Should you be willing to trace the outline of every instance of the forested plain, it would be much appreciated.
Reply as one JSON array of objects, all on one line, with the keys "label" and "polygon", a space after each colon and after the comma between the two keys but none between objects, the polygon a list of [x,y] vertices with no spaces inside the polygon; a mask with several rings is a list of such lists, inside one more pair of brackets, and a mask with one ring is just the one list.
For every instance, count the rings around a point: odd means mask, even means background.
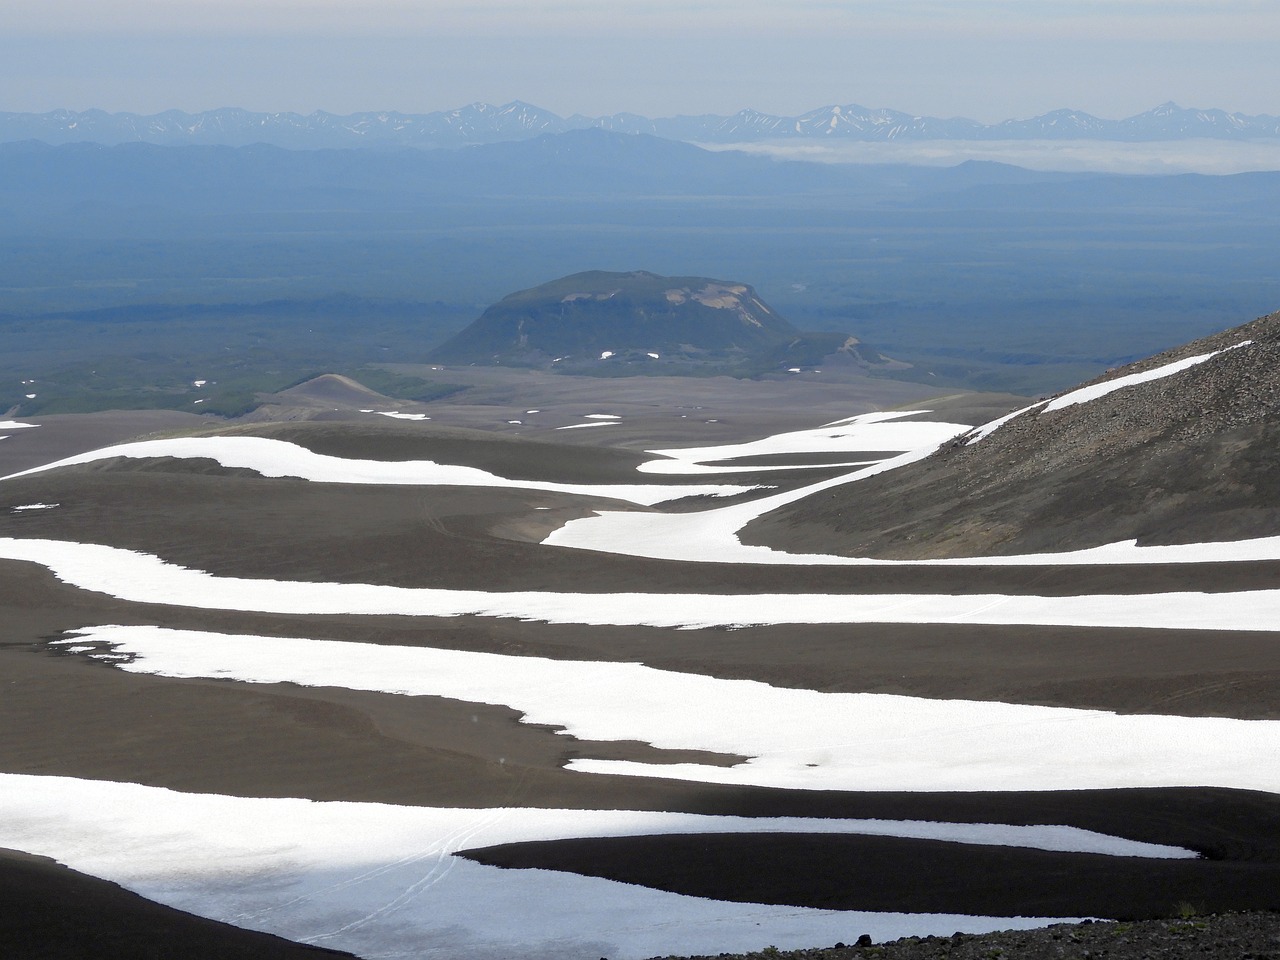
[{"label": "forested plain", "polygon": [[391,382],[379,363],[415,363],[504,294],[584,269],[640,270],[743,281],[800,329],[849,332],[912,367],[885,374],[957,387],[1043,394],[1099,374],[1102,370],[1273,310],[1280,299],[1280,174],[1145,176],[1039,173],[987,162],[940,168],[784,162],[641,136],[580,132],[450,151],[291,151],[265,146],[241,148],[11,144],[0,146],[0,406],[21,415],[139,406],[193,409],[192,381],[217,381],[202,410],[231,416],[252,407],[257,392],[276,390],[320,371],[344,372],[407,399],[450,390],[445,370],[438,381]]}]

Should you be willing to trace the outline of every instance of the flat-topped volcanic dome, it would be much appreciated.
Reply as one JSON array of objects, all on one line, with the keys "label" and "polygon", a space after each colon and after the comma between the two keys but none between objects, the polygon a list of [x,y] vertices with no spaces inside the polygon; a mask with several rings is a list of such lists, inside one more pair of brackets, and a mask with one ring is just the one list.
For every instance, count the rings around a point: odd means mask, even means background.
[{"label": "flat-topped volcanic dome", "polygon": [[643,271],[625,272],[586,271],[508,295],[434,353],[432,359],[443,362],[504,363],[527,365],[617,361],[719,361],[756,355],[798,336],[797,329],[767,305],[748,284],[700,277],[666,277]]}]

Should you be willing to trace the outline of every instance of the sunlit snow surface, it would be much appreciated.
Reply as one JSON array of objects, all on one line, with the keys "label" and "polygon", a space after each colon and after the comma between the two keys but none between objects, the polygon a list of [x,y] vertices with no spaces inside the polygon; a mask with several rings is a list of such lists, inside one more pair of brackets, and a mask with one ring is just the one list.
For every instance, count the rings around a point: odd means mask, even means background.
[{"label": "sunlit snow surface", "polygon": [[1006,423],[1029,411],[1042,408],[1043,412],[1050,412],[1092,401],[1124,388],[1165,378],[1200,364],[1220,354],[1251,345],[1252,340],[1246,340],[1223,349],[1190,357],[1141,372],[1111,379],[1071,391],[1051,399],[1022,408],[978,428],[966,440],[967,444],[976,443]]},{"label": "sunlit snow surface", "polygon": [[648,505],[691,496],[723,496],[741,493],[751,487],[715,485],[681,486],[643,485],[593,485],[507,479],[478,468],[425,461],[388,461],[348,459],[318,454],[294,443],[259,437],[196,437],[133,442],[94,450],[5,477],[0,480],[25,476],[57,468],[115,458],[190,458],[211,459],[228,468],[252,469],[265,477],[294,477],[316,482],[393,485],[459,485],[526,489],[604,497]]},{"label": "sunlit snow surface", "polygon": [[1060,850],[1081,845],[1119,856],[1186,855],[1068,828],[714,817],[665,813],[518,809],[450,809],[187,794],[131,784],[0,774],[0,844],[56,858],[83,872],[113,880],[155,900],[228,922],[315,944],[388,960],[500,960],[593,960],[602,956],[626,960],[671,953],[709,953],[851,941],[864,932],[877,939],[1043,925],[1061,918],[1007,918],[830,911],[707,900],[594,878],[541,870],[504,870],[459,859],[453,853],[500,843],[576,837],[718,832],[849,832],[1001,843],[1005,838]]},{"label": "sunlit snow surface", "polygon": [[960,623],[1272,631],[1280,624],[1280,589],[1219,593],[1179,592],[1148,594],[1053,596],[982,594],[762,594],[503,592],[401,587],[378,584],[291,581],[221,577],[166,562],[152,555],[100,545],[38,539],[0,538],[0,559],[25,560],[46,566],[64,582],[132,602],[263,613],[385,615],[452,617],[470,615],[592,625],[699,628],[772,624],[874,623]]},{"label": "sunlit snow surface", "polygon": [[[1149,857],[1189,855],[1069,828],[847,821],[753,821],[659,813],[439,809],[186,795],[151,787],[0,774],[0,845],[46,854],[182,909],[373,958],[619,958],[808,946],[816,943],[1042,925],[1050,918],[1010,919],[842,912],[715,902],[575,875],[484,867],[452,856],[457,850],[519,840],[654,833],[769,830],[862,833]],[[59,646],[137,673],[335,686],[499,704],[586,741],[624,740],[749,757],[733,767],[578,758],[569,767],[585,775],[624,774],[805,789],[892,790],[1002,790],[1204,784],[1280,792],[1280,767],[1263,759],[1280,755],[1280,722],[1138,715],[998,703],[811,691],[658,670],[637,663],[600,663],[312,640],[236,636],[135,626],[85,628]],[[696,627],[775,623],[978,623],[1275,630],[1280,623],[1280,590],[1059,597],[984,595],[738,595],[494,592],[222,578],[114,547],[43,540],[0,539],[0,558],[39,562],[68,583],[132,601],[243,611],[509,617],[569,623]],[[799,498],[918,461],[957,436],[981,439],[1024,410],[982,427],[911,420],[912,412],[870,414],[744,444],[657,451],[643,472],[693,475],[761,471],[733,459],[781,454],[850,454],[850,473],[751,502],[690,513],[610,513],[572,522],[546,543],[678,560],[824,564],[893,563],[845,557],[797,556],[740,544],[735,533],[751,519]],[[159,441],[106,448],[39,469],[116,457],[209,457],[227,466],[323,482],[507,486],[622,499],[645,506],[696,493],[728,494],[751,488],[575,485],[506,480],[475,468],[328,458],[280,441],[241,437]],[[1280,559],[1280,536],[1233,543],[1140,548],[1131,542],[1062,554],[917,562],[972,564],[1159,563]],[[1084,403],[1122,386],[1170,375],[1212,354],[1063,395],[1051,404]],[[617,422],[595,414],[579,427]]]},{"label": "sunlit snow surface", "polygon": [[[871,413],[836,421],[811,429],[790,432],[746,442],[711,446],[649,450],[663,458],[642,463],[638,468],[643,473],[677,475],[753,472],[763,469],[796,469],[792,466],[766,468],[718,463],[738,458],[785,454],[807,454],[858,453],[926,449],[931,451],[941,444],[972,429],[969,425],[941,422],[904,420],[904,418],[929,411],[900,411]],[[822,464],[826,466],[838,466],[842,464]]]},{"label": "sunlit snow surface", "polygon": [[1280,756],[1280,722],[1116,714],[1104,711],[872,694],[829,693],[661,670],[634,663],[588,662],[439,649],[219,634],[138,626],[106,626],[77,631],[67,644],[101,641],[132,658],[119,669],[168,676],[339,687],[397,694],[426,695],[513,707],[530,723],[559,727],[581,740],[638,740],[663,749],[693,749],[752,758],[733,767],[578,759],[568,768],[592,773],[620,773],[742,785],[831,790],[1028,790],[1197,785],[1280,791],[1280,767],[1257,764],[1257,757]]},{"label": "sunlit snow surface", "polygon": [[[930,412],[924,410],[866,414],[803,431],[796,431],[741,444],[649,451],[666,457],[640,465],[642,472],[677,474],[715,474],[788,468],[721,465],[720,461],[760,455],[874,451],[904,451],[866,464],[841,464],[857,468],[826,480],[733,505],[680,514],[662,514],[604,511],[571,521],[544,538],[544,544],[657,559],[703,562],[798,565],[925,565],[968,566],[1136,564],[1260,561],[1280,559],[1280,536],[1238,541],[1138,547],[1134,539],[1073,551],[993,557],[888,560],[821,554],[790,553],[764,546],[742,544],[737,534],[748,523],[774,510],[817,493],[891,471],[926,458],[949,440],[966,435],[966,443],[975,443],[1027,411],[1043,407],[1054,409],[1090,401],[1125,386],[1166,377],[1227,351],[1217,351],[1086,388],[1015,411],[978,428],[957,424],[901,419]],[[1248,346],[1249,340],[1227,350]]]}]

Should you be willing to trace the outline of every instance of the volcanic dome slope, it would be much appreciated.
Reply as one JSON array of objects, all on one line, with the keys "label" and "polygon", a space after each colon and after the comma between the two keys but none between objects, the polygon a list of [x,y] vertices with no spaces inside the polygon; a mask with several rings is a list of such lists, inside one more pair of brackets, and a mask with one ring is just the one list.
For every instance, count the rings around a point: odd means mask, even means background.
[{"label": "volcanic dome slope", "polygon": [[[990,432],[961,436],[923,461],[861,483],[795,502],[751,523],[741,533],[742,542],[810,552],[893,558],[993,555],[1077,549],[1131,538],[1145,545],[1240,539],[1280,533],[1280,312],[1111,372],[1082,391],[1132,377],[1134,383],[1085,402],[1060,403],[1052,400],[1032,406]],[[1188,365],[1170,375],[1142,382],[1141,374],[1182,361]]]},{"label": "volcanic dome slope", "polygon": [[[1278,909],[1280,884],[1280,624],[1269,621],[1279,562],[1260,545],[1249,562],[1223,562],[1212,546],[1186,546],[1183,562],[1109,564],[1104,557],[965,565],[733,562],[734,551],[693,561],[551,545],[548,536],[598,513],[634,516],[677,536],[722,509],[741,511],[821,485],[849,502],[915,470],[909,463],[952,435],[975,465],[989,451],[999,472],[1019,464],[1000,436],[1034,421],[981,431],[900,410],[791,433],[777,443],[713,447],[653,460],[628,451],[479,434],[418,422],[260,424],[107,449],[0,481],[0,716],[0,846],[44,856],[196,915],[366,957],[634,958],[1022,926],[1087,915],[1130,918],[1168,915],[1183,901],[1205,909]],[[1262,379],[1243,345],[1171,373],[1171,356],[1150,362],[1168,380],[1217,370],[1201,421],[1253,447],[1266,424],[1230,398]],[[1060,411],[1086,418],[1158,383],[1153,379]],[[1192,357],[1270,336],[1262,327],[1172,355]],[[1111,446],[1134,464],[1161,443],[1125,448],[1116,432]],[[836,462],[883,462],[885,474],[863,477]],[[1280,503],[1263,486],[1249,503],[1255,517]],[[1221,620],[1178,613],[1201,606],[1232,615]]]},{"label": "volcanic dome slope", "polygon": [[749,284],[701,277],[665,277],[645,271],[619,272],[587,271],[510,294],[484,311],[482,315],[431,353],[432,362],[472,364],[510,364],[601,375],[616,375],[621,371],[701,372],[730,367],[788,368],[793,362],[811,364],[830,354],[859,365],[884,361],[873,351],[863,348],[856,338],[835,334],[802,334],[761,299]]}]

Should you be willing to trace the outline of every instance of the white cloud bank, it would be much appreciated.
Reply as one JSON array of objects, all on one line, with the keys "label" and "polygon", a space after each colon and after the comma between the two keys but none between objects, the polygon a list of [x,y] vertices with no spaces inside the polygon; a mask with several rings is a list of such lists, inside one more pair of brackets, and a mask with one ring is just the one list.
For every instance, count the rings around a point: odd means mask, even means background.
[{"label": "white cloud bank", "polygon": [[1280,140],[1233,141],[1209,139],[1133,143],[1090,140],[1022,140],[998,141],[925,140],[878,142],[787,140],[726,144],[698,144],[711,151],[733,150],[786,160],[862,164],[901,163],[928,166],[954,166],[970,160],[1006,163],[1033,170],[1078,173],[1088,172],[1141,175],[1169,175],[1190,173],[1221,175],[1280,170]]}]

